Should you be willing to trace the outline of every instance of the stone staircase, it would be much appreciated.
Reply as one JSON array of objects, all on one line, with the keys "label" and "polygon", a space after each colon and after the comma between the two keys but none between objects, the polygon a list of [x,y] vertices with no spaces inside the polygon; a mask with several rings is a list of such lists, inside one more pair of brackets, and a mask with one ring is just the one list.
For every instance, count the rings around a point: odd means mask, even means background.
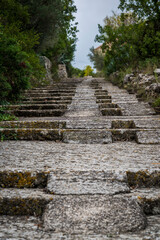
[{"label": "stone staircase", "polygon": [[23,101],[18,105],[9,106],[6,112],[13,113],[19,117],[19,121],[0,122],[0,132],[2,141],[0,147],[0,239],[28,240],[33,239],[77,240],[142,239],[160,240],[160,234],[160,118],[149,105],[138,101],[136,96],[116,87],[102,79],[85,78],[87,79],[69,79],[45,88],[35,89],[25,92]]}]

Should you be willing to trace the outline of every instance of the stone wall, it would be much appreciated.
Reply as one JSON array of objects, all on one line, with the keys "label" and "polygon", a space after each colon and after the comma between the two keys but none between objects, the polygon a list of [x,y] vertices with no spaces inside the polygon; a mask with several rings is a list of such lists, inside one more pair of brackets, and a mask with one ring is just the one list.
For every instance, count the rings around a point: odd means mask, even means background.
[{"label": "stone wall", "polygon": [[40,60],[44,67],[45,67],[46,71],[45,79],[48,81],[49,81],[50,84],[53,84],[52,73],[51,72],[52,64],[50,60],[45,56],[40,56]]},{"label": "stone wall", "polygon": [[59,64],[58,67],[58,75],[60,79],[64,79],[68,78],[67,70],[66,69],[66,65],[64,64]]}]

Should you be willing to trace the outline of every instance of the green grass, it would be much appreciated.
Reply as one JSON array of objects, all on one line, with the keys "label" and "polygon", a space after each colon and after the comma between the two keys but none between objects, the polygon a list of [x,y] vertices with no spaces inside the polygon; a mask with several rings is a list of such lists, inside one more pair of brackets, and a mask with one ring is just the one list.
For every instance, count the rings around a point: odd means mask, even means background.
[{"label": "green grass", "polygon": [[153,106],[156,107],[160,107],[160,97],[158,98],[153,102]]},{"label": "green grass", "polygon": [[0,121],[8,121],[17,120],[19,119],[15,116],[11,114],[5,112],[7,109],[6,105],[5,107],[1,106],[3,107],[0,107]]}]

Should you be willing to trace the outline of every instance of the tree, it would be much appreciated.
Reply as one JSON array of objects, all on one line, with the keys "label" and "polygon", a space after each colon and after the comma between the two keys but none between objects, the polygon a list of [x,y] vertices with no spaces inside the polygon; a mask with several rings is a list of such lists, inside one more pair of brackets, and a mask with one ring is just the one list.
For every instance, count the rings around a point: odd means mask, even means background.
[{"label": "tree", "polygon": [[9,100],[16,100],[19,96],[22,89],[26,89],[30,84],[30,79],[33,78],[39,79],[43,77],[44,70],[42,66],[40,65],[39,58],[34,51],[34,47],[38,42],[39,37],[34,30],[28,30],[27,26],[30,20],[29,15],[27,8],[23,6],[15,0],[1,0],[0,3],[0,90],[2,98]]},{"label": "tree", "polygon": [[94,70],[93,70],[91,66],[87,65],[84,71],[85,75],[84,73],[84,76],[92,76]]},{"label": "tree", "polygon": [[34,29],[39,33],[40,37],[39,41],[40,43],[36,50],[41,53],[46,55],[52,60],[53,64],[64,63],[70,66],[70,63],[73,59],[77,39],[76,35],[77,31],[77,23],[74,22],[75,19],[74,14],[77,10],[73,0],[39,0],[35,1],[31,0],[17,0],[25,6],[28,6],[29,13],[31,18],[30,24],[28,25],[28,29]]},{"label": "tree", "polygon": [[133,17],[131,13],[121,15],[117,15],[113,12],[113,16],[105,18],[105,26],[103,27],[99,25],[99,31],[100,35],[97,35],[95,40],[101,43],[102,43],[102,49],[104,52],[104,71],[106,75],[108,75],[116,71],[129,66],[129,65],[134,63],[137,58],[137,44],[139,36],[137,35],[135,31],[137,24],[137,19]]},{"label": "tree", "polygon": [[133,0],[135,1],[129,0],[120,0],[120,3],[119,8],[124,11],[124,10],[133,12],[134,16],[137,16],[140,22],[139,26],[142,32],[138,32],[141,36],[141,40],[140,42],[141,46],[140,50],[143,58],[149,58],[155,56],[160,57],[160,28],[160,1],[158,0]]},{"label": "tree", "polygon": [[106,55],[101,52],[96,51],[93,46],[90,50],[90,53],[88,55],[90,59],[91,63],[92,61],[94,65],[94,69],[95,67],[97,71],[102,71],[104,67],[104,55]]}]

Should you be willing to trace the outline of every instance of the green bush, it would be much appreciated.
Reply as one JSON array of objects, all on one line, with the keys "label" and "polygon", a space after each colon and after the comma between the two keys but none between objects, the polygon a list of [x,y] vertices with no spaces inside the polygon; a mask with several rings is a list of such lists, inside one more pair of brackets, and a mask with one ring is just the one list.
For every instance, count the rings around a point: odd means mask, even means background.
[{"label": "green bush", "polygon": [[160,97],[158,98],[157,98],[153,104],[154,107],[160,107]]},{"label": "green bush", "polygon": [[19,45],[13,38],[9,38],[2,32],[1,31],[0,38],[0,101],[4,101],[4,99],[9,100],[16,100],[19,96],[21,92],[21,90],[27,89],[29,86],[29,80],[32,73],[32,69],[31,65],[28,60],[28,56],[26,52],[22,51],[20,46]]}]

